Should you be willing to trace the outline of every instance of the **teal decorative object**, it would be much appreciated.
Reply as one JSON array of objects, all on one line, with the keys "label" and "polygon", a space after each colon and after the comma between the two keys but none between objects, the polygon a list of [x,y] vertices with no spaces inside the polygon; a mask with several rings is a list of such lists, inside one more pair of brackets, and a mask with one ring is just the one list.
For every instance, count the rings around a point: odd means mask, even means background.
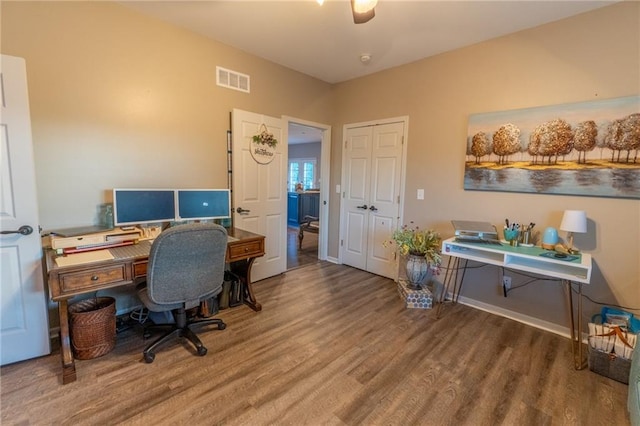
[{"label": "teal decorative object", "polygon": [[558,237],[558,233],[556,229],[552,227],[547,227],[544,232],[543,235],[541,246],[545,249],[553,250],[558,242],[559,241]]}]

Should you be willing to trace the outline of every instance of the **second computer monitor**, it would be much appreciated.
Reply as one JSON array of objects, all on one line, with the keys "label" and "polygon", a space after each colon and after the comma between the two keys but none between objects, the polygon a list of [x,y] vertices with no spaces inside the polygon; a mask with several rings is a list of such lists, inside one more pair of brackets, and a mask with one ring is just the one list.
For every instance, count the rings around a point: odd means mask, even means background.
[{"label": "second computer monitor", "polygon": [[183,189],[177,191],[177,220],[193,220],[222,219],[231,217],[230,191],[227,189]]}]

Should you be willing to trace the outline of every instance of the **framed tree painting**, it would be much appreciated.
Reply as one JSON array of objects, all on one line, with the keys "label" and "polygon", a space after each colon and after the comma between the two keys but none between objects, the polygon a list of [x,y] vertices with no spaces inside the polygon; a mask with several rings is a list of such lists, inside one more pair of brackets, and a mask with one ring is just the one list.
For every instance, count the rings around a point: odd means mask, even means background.
[{"label": "framed tree painting", "polygon": [[621,98],[489,113],[469,115],[465,166],[464,189],[471,190],[502,191],[626,198],[640,199],[640,95]]}]

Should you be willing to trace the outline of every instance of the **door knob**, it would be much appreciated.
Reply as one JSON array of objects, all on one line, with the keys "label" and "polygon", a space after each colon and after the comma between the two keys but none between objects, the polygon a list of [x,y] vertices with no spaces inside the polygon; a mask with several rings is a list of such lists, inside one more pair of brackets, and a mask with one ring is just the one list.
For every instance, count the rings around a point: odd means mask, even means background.
[{"label": "door knob", "polygon": [[369,207],[365,204],[361,206],[356,206],[356,208],[361,209],[367,210],[366,209]]},{"label": "door knob", "polygon": [[8,231],[1,231],[0,234],[5,235],[10,234],[14,234],[29,235],[33,232],[33,228],[32,227],[27,225],[22,225],[18,230]]},{"label": "door knob", "polygon": [[371,205],[373,206],[370,206],[369,211],[370,209],[373,213],[374,212],[378,210],[375,206]]},{"label": "door knob", "polygon": [[237,209],[236,207],[236,212],[239,214],[245,213],[249,213],[251,211],[249,210],[243,209],[242,207],[238,207]]}]

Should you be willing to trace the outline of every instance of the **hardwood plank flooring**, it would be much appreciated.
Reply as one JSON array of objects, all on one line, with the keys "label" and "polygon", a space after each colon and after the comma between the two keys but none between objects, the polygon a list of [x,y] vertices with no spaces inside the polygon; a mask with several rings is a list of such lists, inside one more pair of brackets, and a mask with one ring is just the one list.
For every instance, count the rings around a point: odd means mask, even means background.
[{"label": "hardwood plank flooring", "polygon": [[299,241],[298,237],[299,231],[299,227],[287,227],[287,270],[303,267],[318,262],[318,234],[310,233],[304,233],[302,248],[299,248]]},{"label": "hardwood plank flooring", "polygon": [[95,360],[77,361],[77,382],[61,385],[59,353],[0,368],[1,425],[38,425],[47,424],[88,425],[131,424],[270,425],[629,425],[626,407],[627,386],[588,371],[573,370],[570,340],[463,305],[446,305],[439,320],[433,310],[405,309],[393,281],[342,265],[320,262],[263,281],[253,286],[264,311],[257,313],[244,306],[223,310],[217,315],[228,323],[225,331],[212,330],[198,334],[210,351],[205,357],[197,357],[180,342],[161,349],[152,365],[143,363],[141,353],[145,345],[140,326],[120,333],[115,350]]}]

